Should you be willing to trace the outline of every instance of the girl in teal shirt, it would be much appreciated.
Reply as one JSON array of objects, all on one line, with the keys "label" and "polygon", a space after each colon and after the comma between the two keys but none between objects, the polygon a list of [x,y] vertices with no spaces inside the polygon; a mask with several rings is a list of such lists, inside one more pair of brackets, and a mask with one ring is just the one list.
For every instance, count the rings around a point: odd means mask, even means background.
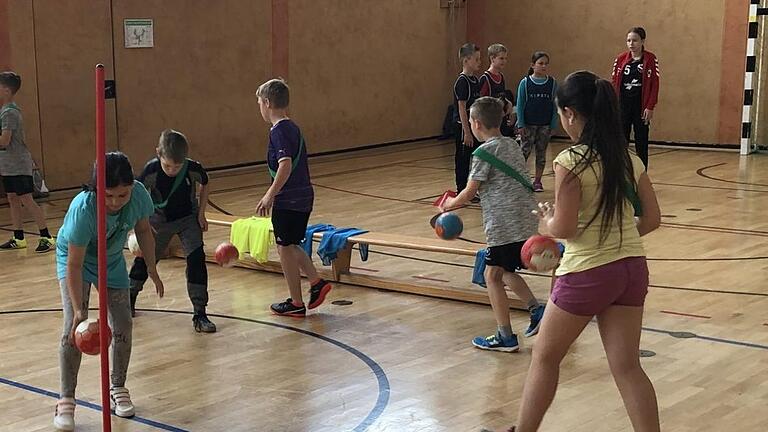
[{"label": "girl in teal shirt", "polygon": [[[153,203],[148,193],[141,183],[135,182],[131,165],[127,157],[118,151],[106,154],[106,187],[105,191],[107,218],[107,278],[109,323],[113,333],[112,343],[111,404],[117,416],[124,417],[134,416],[134,408],[125,384],[132,344],[132,322],[129,298],[129,281],[123,250],[128,232],[134,229],[140,247],[147,261],[149,275],[155,284],[158,295],[162,298],[164,291],[163,284],[157,273],[154,240],[148,219],[154,212]],[[90,184],[72,200],[58,235],[56,248],[57,272],[61,294],[64,323],[59,349],[59,360],[61,372],[61,391],[54,417],[54,426],[59,430],[74,431],[75,388],[82,354],[74,345],[74,331],[78,324],[87,319],[90,288],[98,283],[97,260],[96,174],[95,167]]]}]

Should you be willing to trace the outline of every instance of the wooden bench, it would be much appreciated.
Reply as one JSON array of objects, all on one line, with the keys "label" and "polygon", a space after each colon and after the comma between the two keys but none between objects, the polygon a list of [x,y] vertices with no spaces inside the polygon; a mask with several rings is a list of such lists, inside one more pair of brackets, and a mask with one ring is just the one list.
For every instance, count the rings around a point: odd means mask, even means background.
[{"label": "wooden bench", "polygon": [[[325,278],[331,281],[420,295],[484,304],[490,304],[485,289],[473,288],[462,288],[445,285],[438,286],[350,272],[350,266],[354,245],[375,246],[474,257],[483,245],[469,244],[458,241],[448,241],[435,238],[425,238],[378,232],[370,232],[354,236],[348,239],[346,248],[338,252],[337,258],[332,262],[331,272],[318,267],[318,272]],[[283,273],[278,262],[259,263],[252,259],[238,261],[238,266],[248,268]],[[207,212],[206,217],[210,225],[231,227],[234,222],[243,217]],[[524,305],[514,296],[510,297],[510,307],[517,309],[524,309]],[[316,233],[313,238],[319,241],[322,237],[322,233]],[[209,260],[213,262],[213,256],[209,255]],[[467,285],[472,286],[468,280]]]}]

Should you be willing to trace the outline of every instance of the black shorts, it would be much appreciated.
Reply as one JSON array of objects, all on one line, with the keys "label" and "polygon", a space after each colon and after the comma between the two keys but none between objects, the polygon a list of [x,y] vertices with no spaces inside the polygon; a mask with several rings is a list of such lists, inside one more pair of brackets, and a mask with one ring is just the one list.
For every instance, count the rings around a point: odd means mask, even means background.
[{"label": "black shorts", "polygon": [[34,184],[32,176],[22,175],[17,175],[15,176],[3,176],[2,179],[3,187],[6,193],[13,193],[17,195],[24,195],[34,193]]},{"label": "black shorts", "polygon": [[485,261],[486,266],[494,266],[501,267],[506,271],[514,273],[517,270],[525,268],[521,259],[521,250],[525,242],[525,241],[518,242],[497,246],[489,247]]},{"label": "black shorts", "polygon": [[310,215],[310,212],[302,212],[290,210],[273,209],[271,218],[276,242],[279,246],[300,245],[306,235],[306,231]]}]

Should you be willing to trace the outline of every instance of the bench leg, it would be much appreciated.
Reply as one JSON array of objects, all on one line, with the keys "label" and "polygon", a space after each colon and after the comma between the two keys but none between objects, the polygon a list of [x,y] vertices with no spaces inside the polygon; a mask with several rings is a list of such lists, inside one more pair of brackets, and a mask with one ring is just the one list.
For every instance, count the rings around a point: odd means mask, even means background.
[{"label": "bench leg", "polygon": [[350,267],[351,263],[352,249],[352,245],[348,243],[345,248],[339,251],[336,258],[332,263],[332,268],[333,276],[335,281],[339,281],[341,274],[349,274]]}]

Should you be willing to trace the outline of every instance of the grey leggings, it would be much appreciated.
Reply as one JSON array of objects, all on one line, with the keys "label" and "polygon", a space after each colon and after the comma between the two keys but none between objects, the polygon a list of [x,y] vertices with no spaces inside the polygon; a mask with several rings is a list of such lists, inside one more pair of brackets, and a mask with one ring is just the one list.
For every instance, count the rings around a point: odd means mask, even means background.
[{"label": "grey leggings", "polygon": [[[108,288],[108,309],[109,323],[112,330],[112,349],[111,364],[112,368],[111,381],[113,387],[124,387],[127,371],[130,359],[132,343],[132,321],[129,297],[129,289],[116,289]],[[64,318],[63,328],[59,351],[59,359],[61,374],[61,397],[74,397],[82,354],[76,347],[70,344],[69,339],[74,314],[67,286],[67,278],[59,280]],[[91,284],[84,281],[82,288],[83,309],[87,318]]]}]

